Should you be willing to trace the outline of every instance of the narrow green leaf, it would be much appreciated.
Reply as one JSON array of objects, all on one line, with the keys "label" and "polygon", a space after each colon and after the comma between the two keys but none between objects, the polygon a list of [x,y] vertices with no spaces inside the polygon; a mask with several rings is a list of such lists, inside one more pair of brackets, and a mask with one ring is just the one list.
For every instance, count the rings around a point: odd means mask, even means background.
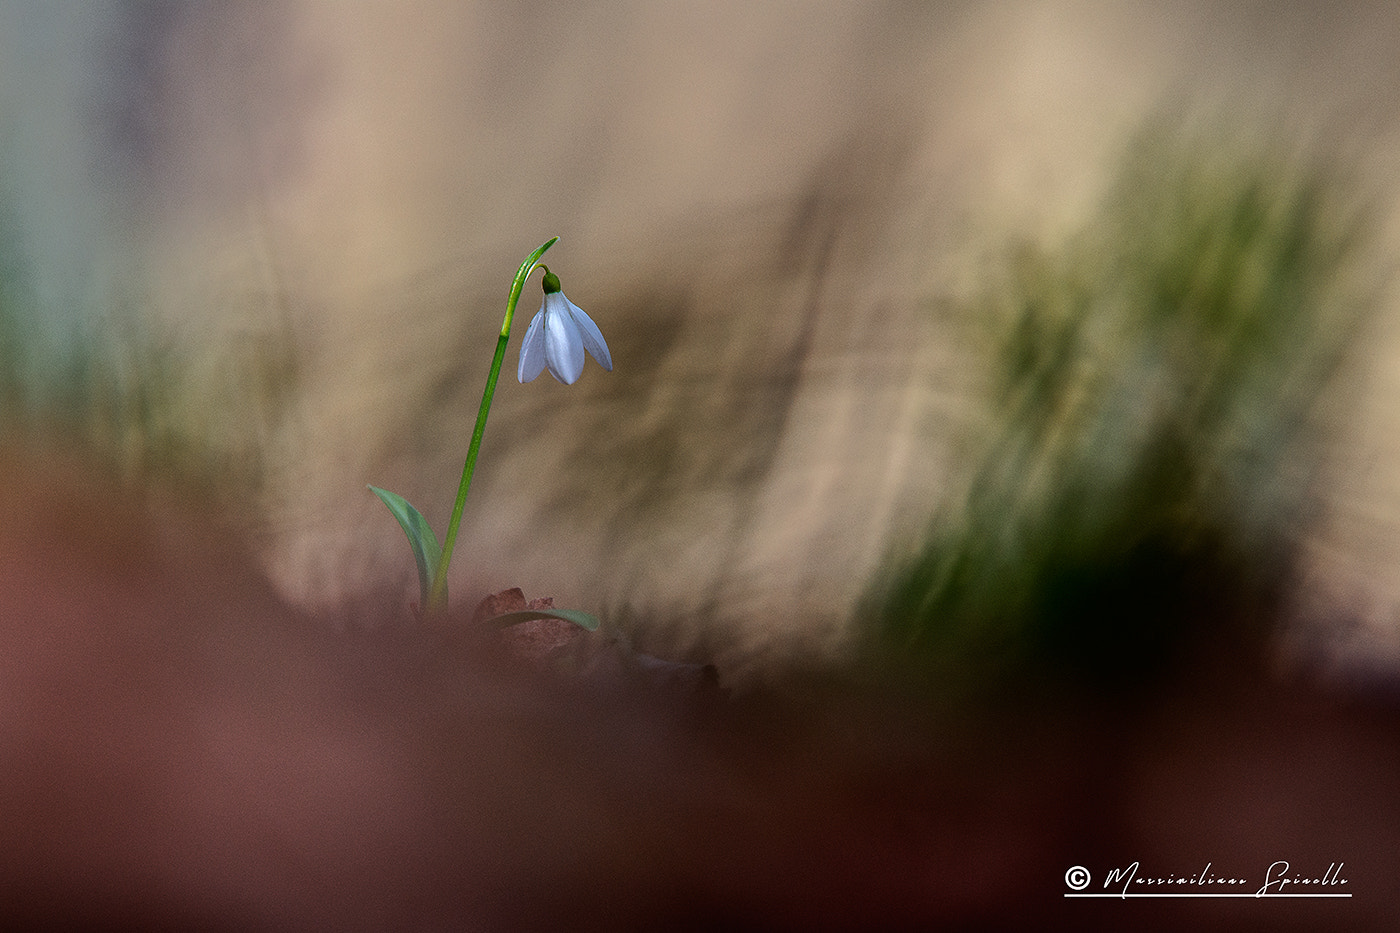
[{"label": "narrow green leaf", "polygon": [[495,625],[502,628],[518,623],[541,618],[552,618],[571,622],[589,631],[596,631],[600,624],[599,620],[590,614],[578,610],[556,609],[529,609],[508,612],[486,620],[487,624]]},{"label": "narrow green leaf", "polygon": [[[420,586],[420,608],[425,612],[430,609],[429,600],[433,589],[434,577],[441,554],[441,548],[437,538],[426,519],[405,499],[397,494],[371,485],[369,489],[386,505],[397,520],[407,536],[417,564]],[[446,602],[446,587],[444,582],[441,593],[441,599]]]}]

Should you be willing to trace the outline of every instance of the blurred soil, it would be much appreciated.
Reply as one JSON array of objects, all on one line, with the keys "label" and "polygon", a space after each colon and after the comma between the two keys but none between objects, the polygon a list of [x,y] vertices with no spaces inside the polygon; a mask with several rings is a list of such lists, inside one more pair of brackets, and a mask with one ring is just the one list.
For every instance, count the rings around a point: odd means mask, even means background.
[{"label": "blurred soil", "polygon": [[[1400,922],[1400,756],[1398,696],[1338,696],[1303,684],[1185,673],[1158,689],[1116,698],[1024,690],[995,702],[958,703],[815,676],[739,691],[625,675],[616,664],[567,675],[503,644],[464,613],[440,624],[399,624],[350,635],[286,606],[218,521],[179,497],[96,480],[71,456],[0,455],[6,479],[0,505],[0,918],[18,928],[299,930],[474,929],[1009,929],[1386,930]],[[1343,862],[1351,900],[1067,901],[1065,871],[1081,864],[1096,874],[1140,860],[1146,871],[1238,873],[1255,880],[1280,858],[1309,873]]]}]

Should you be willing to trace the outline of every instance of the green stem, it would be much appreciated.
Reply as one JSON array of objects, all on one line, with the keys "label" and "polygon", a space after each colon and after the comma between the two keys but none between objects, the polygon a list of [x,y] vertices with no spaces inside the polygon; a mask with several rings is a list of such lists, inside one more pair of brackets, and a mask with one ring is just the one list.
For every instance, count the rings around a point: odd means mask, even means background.
[{"label": "green stem", "polygon": [[456,498],[429,596],[427,611],[444,609],[447,573],[490,408],[509,337],[513,317],[524,283],[542,256],[559,238],[553,237],[535,250],[521,265],[514,279],[497,344],[462,473]]}]

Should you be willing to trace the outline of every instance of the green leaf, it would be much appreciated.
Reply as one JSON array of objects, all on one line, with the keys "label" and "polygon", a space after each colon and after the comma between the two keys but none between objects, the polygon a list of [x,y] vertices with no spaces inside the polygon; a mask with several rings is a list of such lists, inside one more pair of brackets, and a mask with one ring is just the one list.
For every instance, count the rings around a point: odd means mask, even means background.
[{"label": "green leaf", "polygon": [[544,253],[553,245],[558,241],[559,237],[555,235],[531,253],[521,265],[517,275],[517,280],[522,282],[528,276]]},{"label": "green leaf", "polygon": [[596,631],[600,624],[599,620],[590,614],[578,610],[556,609],[527,609],[508,612],[488,619],[486,623],[502,628],[518,623],[541,618],[552,618],[574,623],[588,631]]},{"label": "green leaf", "polygon": [[[397,494],[371,485],[369,489],[385,504],[397,520],[408,538],[417,564],[420,586],[420,608],[425,612],[430,609],[429,600],[433,588],[434,576],[441,554],[441,548],[437,538],[426,519],[405,499]],[[446,587],[444,582],[441,599],[446,602]]]}]

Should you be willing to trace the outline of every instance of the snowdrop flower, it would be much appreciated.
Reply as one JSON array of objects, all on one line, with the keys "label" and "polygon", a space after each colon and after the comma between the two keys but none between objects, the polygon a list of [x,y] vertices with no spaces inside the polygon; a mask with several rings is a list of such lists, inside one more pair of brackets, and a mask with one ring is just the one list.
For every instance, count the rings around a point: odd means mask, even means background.
[{"label": "snowdrop flower", "polygon": [[580,377],[585,361],[585,350],[608,372],[613,368],[609,350],[599,329],[584,311],[567,299],[561,290],[559,279],[546,266],[543,281],[544,297],[540,311],[535,315],[524,336],[519,359],[518,378],[521,383],[533,381],[547,367],[554,378],[564,384],[572,384]]}]

